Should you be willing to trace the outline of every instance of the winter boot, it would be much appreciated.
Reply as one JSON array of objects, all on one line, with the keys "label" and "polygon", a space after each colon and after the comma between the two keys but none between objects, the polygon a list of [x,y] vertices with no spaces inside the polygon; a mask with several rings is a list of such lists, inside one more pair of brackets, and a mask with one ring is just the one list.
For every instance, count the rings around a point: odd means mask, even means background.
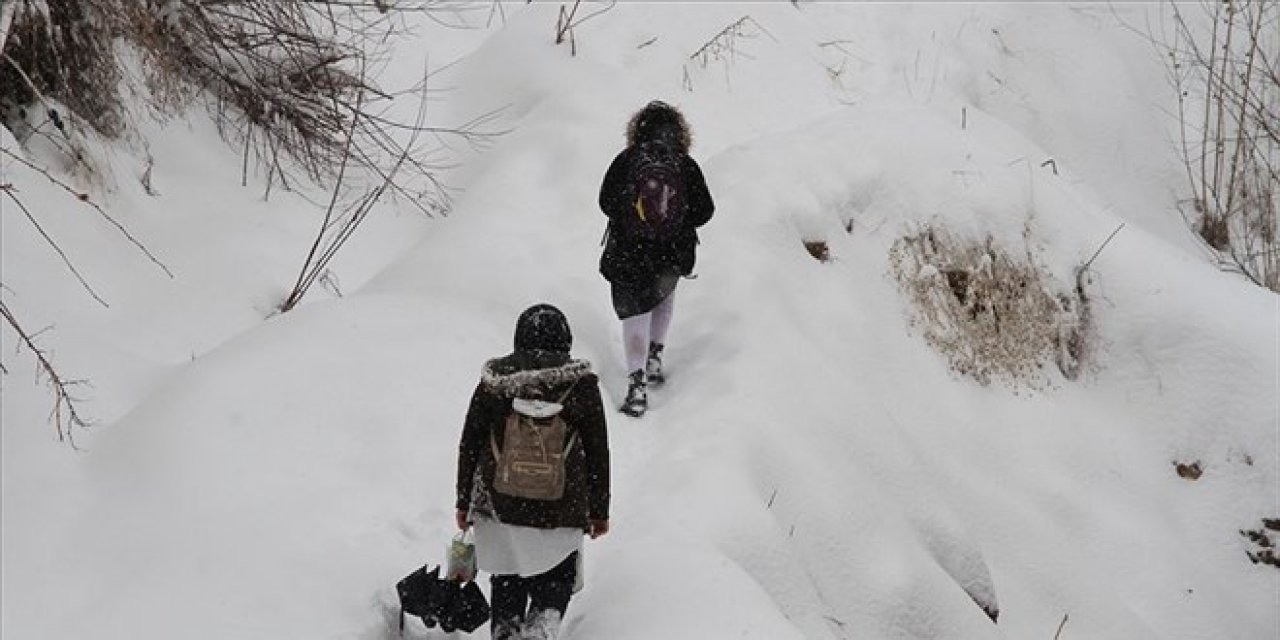
[{"label": "winter boot", "polygon": [[554,609],[533,611],[523,625],[520,640],[558,640],[561,624],[561,613]]},{"label": "winter boot", "polygon": [[656,386],[661,385],[665,382],[665,377],[662,368],[662,361],[661,357],[664,346],[661,344],[650,342],[646,364],[646,374],[647,382]]},{"label": "winter boot", "polygon": [[647,393],[645,375],[644,371],[638,369],[629,374],[629,388],[625,399],[619,411],[633,417],[638,417],[643,415],[647,409]]},{"label": "winter boot", "polygon": [[492,627],[491,636],[492,640],[523,640],[522,628],[519,621],[504,620],[490,622]]}]

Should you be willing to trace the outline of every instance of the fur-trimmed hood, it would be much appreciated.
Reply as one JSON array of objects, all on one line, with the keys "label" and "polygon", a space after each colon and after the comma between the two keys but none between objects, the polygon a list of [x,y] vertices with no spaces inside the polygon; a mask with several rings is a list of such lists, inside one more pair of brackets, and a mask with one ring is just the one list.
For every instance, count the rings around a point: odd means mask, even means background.
[{"label": "fur-trimmed hood", "polygon": [[650,140],[662,139],[675,146],[681,154],[688,155],[692,144],[692,135],[687,122],[682,113],[675,107],[664,102],[655,100],[649,103],[633,115],[629,121],[626,132],[627,145],[631,147]]},{"label": "fur-trimmed hood", "polygon": [[494,359],[485,363],[481,376],[481,381],[485,388],[502,398],[526,398],[548,400],[557,400],[546,396],[553,390],[592,374],[590,361],[578,359],[565,359],[562,363],[528,368],[520,364],[547,364],[535,362],[527,363],[514,362],[522,354],[518,352],[509,356]]}]

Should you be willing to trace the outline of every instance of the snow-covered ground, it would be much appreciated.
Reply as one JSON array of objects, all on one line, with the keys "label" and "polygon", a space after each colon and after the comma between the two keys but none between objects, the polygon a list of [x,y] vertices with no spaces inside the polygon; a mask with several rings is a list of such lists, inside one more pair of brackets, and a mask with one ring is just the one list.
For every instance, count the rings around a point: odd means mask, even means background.
[{"label": "snow-covered ground", "polygon": [[[681,106],[695,130],[694,148],[719,208],[703,234],[697,279],[682,281],[667,359],[671,379],[642,420],[610,415],[614,475],[612,533],[586,547],[587,587],[572,603],[563,636],[573,640],[679,638],[1055,638],[1092,638],[1260,639],[1280,636],[1280,570],[1248,562],[1242,531],[1280,514],[1280,298],[1210,265],[1174,209],[1181,170],[1168,144],[1168,89],[1155,52],[1119,20],[1141,26],[1154,5],[763,3],[621,3],[575,28],[577,54],[552,42],[559,3],[511,3],[491,27],[442,34],[425,19],[417,40],[400,43],[387,82],[412,83],[423,66],[465,57],[432,80],[449,89],[431,116],[448,125],[503,106],[505,134],[483,151],[464,150],[449,180],[466,190],[450,217],[428,221],[410,207],[380,209],[335,262],[343,296],[317,288],[298,310],[273,316],[305,254],[321,212],[300,196],[240,186],[240,161],[202,113],[144,127],[157,196],[138,183],[146,157],[119,144],[100,148],[109,171],[94,195],[171,269],[170,279],[82,205],[8,160],[4,175],[111,307],[94,303],[9,200],[2,206],[4,300],[29,328],[54,327],[39,337],[68,376],[90,379],[82,409],[100,422],[68,447],[46,421],[51,399],[7,326],[3,335],[1,636],[6,639],[394,638],[393,583],[420,563],[440,561],[452,527],[452,481],[460,424],[483,359],[507,352],[516,315],[533,302],[553,302],[569,315],[577,354],[594,362],[611,403],[624,395],[619,326],[596,268],[603,223],[594,196],[630,113],[655,97]],[[890,267],[890,247],[928,225],[1033,256],[1055,288],[1074,288],[1074,273],[1121,222],[1126,225],[1090,267],[1091,328],[1084,374],[1067,381],[1050,364],[1038,389],[982,384],[954,373],[926,343]],[[705,42],[745,16],[731,56],[690,59]],[[802,243],[826,241],[831,260],[814,261]],[[1173,465],[1199,461],[1203,476],[1181,479]],[[445,637],[411,625],[412,637]],[[1000,610],[995,624],[977,603]]]}]

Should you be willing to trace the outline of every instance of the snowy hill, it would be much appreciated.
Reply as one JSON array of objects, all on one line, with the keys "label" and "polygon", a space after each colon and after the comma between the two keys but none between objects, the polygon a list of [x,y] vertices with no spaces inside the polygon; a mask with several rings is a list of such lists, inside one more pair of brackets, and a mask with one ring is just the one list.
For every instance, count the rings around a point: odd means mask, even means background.
[{"label": "snowy hill", "polygon": [[[779,3],[621,3],[575,28],[576,52],[553,42],[558,3],[512,4],[493,26],[433,40],[428,22],[388,73],[412,79],[426,51],[465,56],[439,78],[451,90],[433,116],[452,123],[504,106],[506,134],[447,176],[466,191],[447,219],[382,209],[338,259],[343,296],[322,293],[286,315],[270,315],[294,277],[319,213],[301,197],[239,187],[239,160],[200,114],[147,129],[158,197],[136,182],[143,161],[113,146],[105,202],[168,265],[172,280],[116,240],[40,176],[4,167],[112,305],[97,306],[6,202],[3,218],[3,281],[27,313],[66,369],[93,381],[86,405],[101,422],[68,448],[46,423],[48,392],[29,378],[30,356],[3,333],[3,636],[7,638],[392,638],[393,583],[421,562],[438,562],[452,529],[453,474],[461,420],[484,359],[507,352],[518,311],[545,300],[566,311],[579,355],[593,361],[611,404],[624,394],[620,331],[596,268],[604,222],[594,202],[604,168],[621,146],[627,116],[654,97],[683,108],[718,211],[702,235],[697,278],[681,282],[668,358],[671,379],[640,421],[612,413],[613,531],[586,547],[587,588],[572,602],[562,637],[575,640],[678,638],[1054,638],[1089,638],[1270,638],[1280,634],[1280,571],[1248,562],[1244,531],[1280,514],[1280,300],[1205,260],[1173,208],[1181,170],[1167,145],[1161,61],[1118,20],[1141,25],[1148,7],[1011,4],[904,5]],[[1088,304],[1079,374],[1064,374],[1050,357],[1023,379],[980,384],[934,347],[912,290],[930,270],[896,267],[906,239],[931,229],[1032,263],[1047,297]],[[734,23],[733,52],[689,57]],[[1200,467],[1198,480],[1178,476],[1178,463]],[[824,243],[828,259],[815,260],[804,243]],[[1075,274],[1123,223],[1080,280]],[[412,637],[448,637],[413,626]]]}]

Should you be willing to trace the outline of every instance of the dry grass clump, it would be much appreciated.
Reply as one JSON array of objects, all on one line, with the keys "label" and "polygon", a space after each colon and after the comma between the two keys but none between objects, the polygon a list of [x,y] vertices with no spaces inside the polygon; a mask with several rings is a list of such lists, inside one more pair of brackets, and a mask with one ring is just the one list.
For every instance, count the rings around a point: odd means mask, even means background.
[{"label": "dry grass clump", "polygon": [[1199,460],[1190,463],[1178,462],[1174,463],[1176,473],[1180,477],[1187,480],[1194,481],[1198,480],[1203,475],[1203,468]]},{"label": "dry grass clump", "polygon": [[921,331],[927,343],[948,359],[951,368],[986,385],[996,380],[1015,387],[1041,388],[1052,380],[1043,365],[1052,362],[1066,379],[1076,379],[1080,373],[1088,315],[1087,305],[1078,288],[1054,282],[1051,276],[1028,255],[1016,256],[997,246],[990,237],[980,243],[953,237],[941,229],[928,228],[920,233],[899,239],[890,251],[891,268],[913,306],[912,325]]}]

